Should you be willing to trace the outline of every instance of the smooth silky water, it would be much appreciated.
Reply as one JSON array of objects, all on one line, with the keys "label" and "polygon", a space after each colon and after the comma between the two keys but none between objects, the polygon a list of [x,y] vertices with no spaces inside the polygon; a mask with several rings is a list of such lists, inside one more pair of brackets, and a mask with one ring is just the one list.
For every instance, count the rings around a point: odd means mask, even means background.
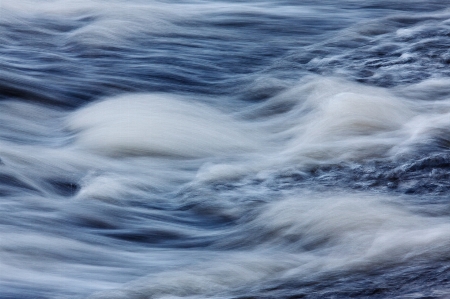
[{"label": "smooth silky water", "polygon": [[99,299],[192,298],[450,298],[450,4],[449,0],[369,1],[205,1],[66,1],[2,0],[0,7],[0,299],[88,298]]}]

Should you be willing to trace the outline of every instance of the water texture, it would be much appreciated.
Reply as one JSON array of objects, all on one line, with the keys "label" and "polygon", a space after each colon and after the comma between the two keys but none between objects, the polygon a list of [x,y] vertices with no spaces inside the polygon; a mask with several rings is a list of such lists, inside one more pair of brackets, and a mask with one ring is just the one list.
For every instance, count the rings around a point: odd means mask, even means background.
[{"label": "water texture", "polygon": [[241,1],[185,0],[176,2],[147,0],[69,1],[3,0],[0,4],[0,299],[74,299],[215,298],[219,299],[282,298],[450,298],[450,2],[446,0],[378,1],[279,1],[271,0]]}]

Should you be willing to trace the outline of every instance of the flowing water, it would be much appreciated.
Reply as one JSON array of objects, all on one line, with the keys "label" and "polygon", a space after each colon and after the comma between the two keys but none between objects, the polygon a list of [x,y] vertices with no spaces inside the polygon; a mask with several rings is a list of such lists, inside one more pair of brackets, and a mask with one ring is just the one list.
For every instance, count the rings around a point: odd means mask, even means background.
[{"label": "flowing water", "polygon": [[450,298],[450,2],[446,0],[315,1],[269,0],[242,1],[182,0],[176,2],[151,0],[67,1],[1,0],[0,9],[0,299],[82,298],[101,299],[188,298]]}]

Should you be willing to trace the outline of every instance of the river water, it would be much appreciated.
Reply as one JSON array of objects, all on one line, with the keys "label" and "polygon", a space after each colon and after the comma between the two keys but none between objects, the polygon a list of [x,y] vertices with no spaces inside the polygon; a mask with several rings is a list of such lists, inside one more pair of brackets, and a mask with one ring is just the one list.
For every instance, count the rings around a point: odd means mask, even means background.
[{"label": "river water", "polygon": [[291,1],[287,0],[224,1],[202,0],[62,1],[2,0],[0,8],[0,299],[86,298],[99,299],[190,298],[450,298],[450,2],[446,0]]}]

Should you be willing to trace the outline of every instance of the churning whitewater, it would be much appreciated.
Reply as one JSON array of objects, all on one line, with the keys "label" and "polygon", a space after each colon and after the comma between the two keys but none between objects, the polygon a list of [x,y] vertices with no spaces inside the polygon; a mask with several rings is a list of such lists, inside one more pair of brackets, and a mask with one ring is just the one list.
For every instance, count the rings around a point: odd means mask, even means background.
[{"label": "churning whitewater", "polygon": [[219,299],[280,298],[450,298],[450,4],[449,0],[321,1],[240,1],[186,0],[174,2],[159,0],[69,1],[3,0],[0,9],[0,299],[74,299],[215,298]]}]

